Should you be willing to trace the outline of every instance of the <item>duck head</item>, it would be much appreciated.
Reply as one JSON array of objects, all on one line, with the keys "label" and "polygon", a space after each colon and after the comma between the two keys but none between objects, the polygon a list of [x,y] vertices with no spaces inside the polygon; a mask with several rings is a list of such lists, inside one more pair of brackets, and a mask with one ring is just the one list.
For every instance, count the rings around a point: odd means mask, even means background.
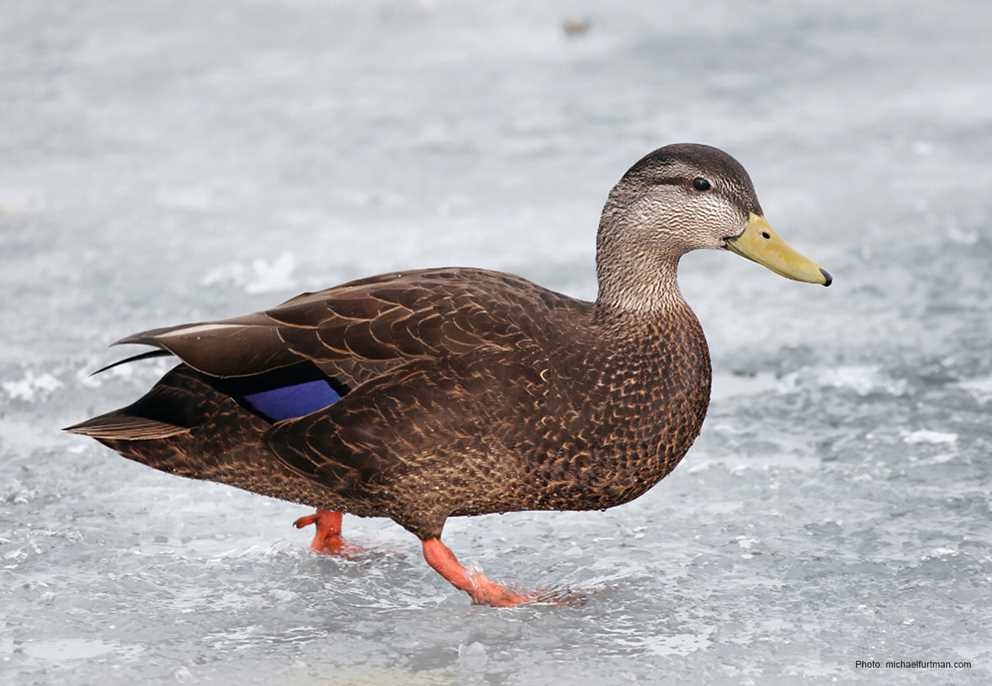
[{"label": "duck head", "polygon": [[597,243],[597,255],[602,295],[604,280],[628,281],[616,275],[626,269],[649,281],[652,273],[663,275],[669,270],[674,280],[674,267],[666,269],[665,265],[676,265],[680,256],[694,249],[724,249],[745,257],[789,279],[828,286],[833,282],[830,274],[789,246],[765,219],[748,172],[732,157],[718,148],[699,144],[673,144],[658,149],[641,159],[627,171],[611,192],[604,208]]}]

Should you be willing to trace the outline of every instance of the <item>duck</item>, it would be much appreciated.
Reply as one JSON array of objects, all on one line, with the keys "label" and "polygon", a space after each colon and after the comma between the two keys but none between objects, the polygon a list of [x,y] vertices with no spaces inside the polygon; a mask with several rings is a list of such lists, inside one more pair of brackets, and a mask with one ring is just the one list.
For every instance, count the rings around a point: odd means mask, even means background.
[{"label": "duck", "polygon": [[419,539],[425,562],[476,604],[505,607],[543,601],[547,594],[517,590],[464,566],[441,539],[448,518],[522,511],[582,511],[611,509],[641,496],[677,467],[700,432],[710,399],[711,364],[701,324],[681,294],[676,277],[681,256],[693,250],[712,249],[738,254],[794,281],[830,286],[832,275],[788,245],[765,218],[747,170],[728,153],[708,145],[681,142],[656,149],[633,164],[610,191],[601,214],[596,241],[597,298],[590,302],[544,288],[520,276],[485,269],[450,267],[391,272],[300,295],[270,309],[232,318],[175,325],[130,335],[116,342],[152,348],[104,368],[153,357],[173,357],[178,363],[135,403],[65,428],[98,441],[124,457],[173,475],[217,482],[313,508],[314,513],[294,521],[296,527],[316,526],[312,550],[345,557],[356,548],[342,537],[342,515],[389,518]]}]

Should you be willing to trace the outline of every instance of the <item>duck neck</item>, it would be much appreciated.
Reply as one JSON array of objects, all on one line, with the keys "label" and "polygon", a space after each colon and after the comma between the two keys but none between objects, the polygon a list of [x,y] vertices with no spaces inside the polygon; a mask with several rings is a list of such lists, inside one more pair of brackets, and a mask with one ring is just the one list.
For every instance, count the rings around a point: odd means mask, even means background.
[{"label": "duck neck", "polygon": [[681,254],[675,251],[658,250],[656,246],[646,247],[638,241],[638,231],[625,231],[623,226],[603,226],[607,220],[605,216],[597,237],[597,258],[598,294],[596,302],[597,320],[610,319],[620,314],[654,317],[684,312],[689,309],[678,287],[677,272]]}]

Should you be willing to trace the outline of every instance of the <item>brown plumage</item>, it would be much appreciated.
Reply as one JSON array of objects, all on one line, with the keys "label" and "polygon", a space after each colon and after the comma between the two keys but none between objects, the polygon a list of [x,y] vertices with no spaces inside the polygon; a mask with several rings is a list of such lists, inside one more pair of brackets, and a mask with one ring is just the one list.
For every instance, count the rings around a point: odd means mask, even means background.
[{"label": "brown plumage", "polygon": [[[675,280],[678,257],[695,247],[726,247],[760,209],[745,170],[725,153],[705,146],[682,145],[659,149],[633,166],[610,194],[600,226],[597,255],[600,292],[595,304],[573,299],[512,275],[475,269],[438,268],[381,275],[298,296],[268,311],[226,320],[155,329],[119,341],[149,345],[182,361],[135,404],[68,429],[95,438],[129,458],[173,474],[216,481],[324,510],[389,517],[422,539],[429,563],[478,602],[513,604],[533,598],[507,591],[480,576],[468,577],[438,540],[447,517],[509,511],[602,509],[628,502],[645,492],[678,464],[699,432],[709,401],[710,366],[706,342],[698,321],[680,295]],[[254,392],[317,379],[326,380],[342,399],[304,415],[273,420],[246,401]],[[712,187],[699,191],[701,176]]]}]

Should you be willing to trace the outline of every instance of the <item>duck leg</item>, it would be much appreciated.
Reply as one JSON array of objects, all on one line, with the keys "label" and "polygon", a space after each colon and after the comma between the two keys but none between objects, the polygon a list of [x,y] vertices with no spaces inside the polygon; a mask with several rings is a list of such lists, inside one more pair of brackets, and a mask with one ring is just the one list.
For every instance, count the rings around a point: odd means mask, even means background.
[{"label": "duck leg", "polygon": [[423,541],[423,555],[428,564],[455,587],[469,594],[474,603],[499,607],[510,607],[539,600],[537,594],[522,594],[511,590],[486,578],[481,572],[469,571],[462,566],[452,551],[443,544],[439,538],[431,538]]},{"label": "duck leg", "polygon": [[309,548],[317,553],[335,555],[346,556],[362,551],[359,547],[345,542],[341,536],[343,513],[324,510],[318,510],[315,514],[298,518],[294,523],[295,528],[301,529],[310,525],[316,525],[316,531]]}]

